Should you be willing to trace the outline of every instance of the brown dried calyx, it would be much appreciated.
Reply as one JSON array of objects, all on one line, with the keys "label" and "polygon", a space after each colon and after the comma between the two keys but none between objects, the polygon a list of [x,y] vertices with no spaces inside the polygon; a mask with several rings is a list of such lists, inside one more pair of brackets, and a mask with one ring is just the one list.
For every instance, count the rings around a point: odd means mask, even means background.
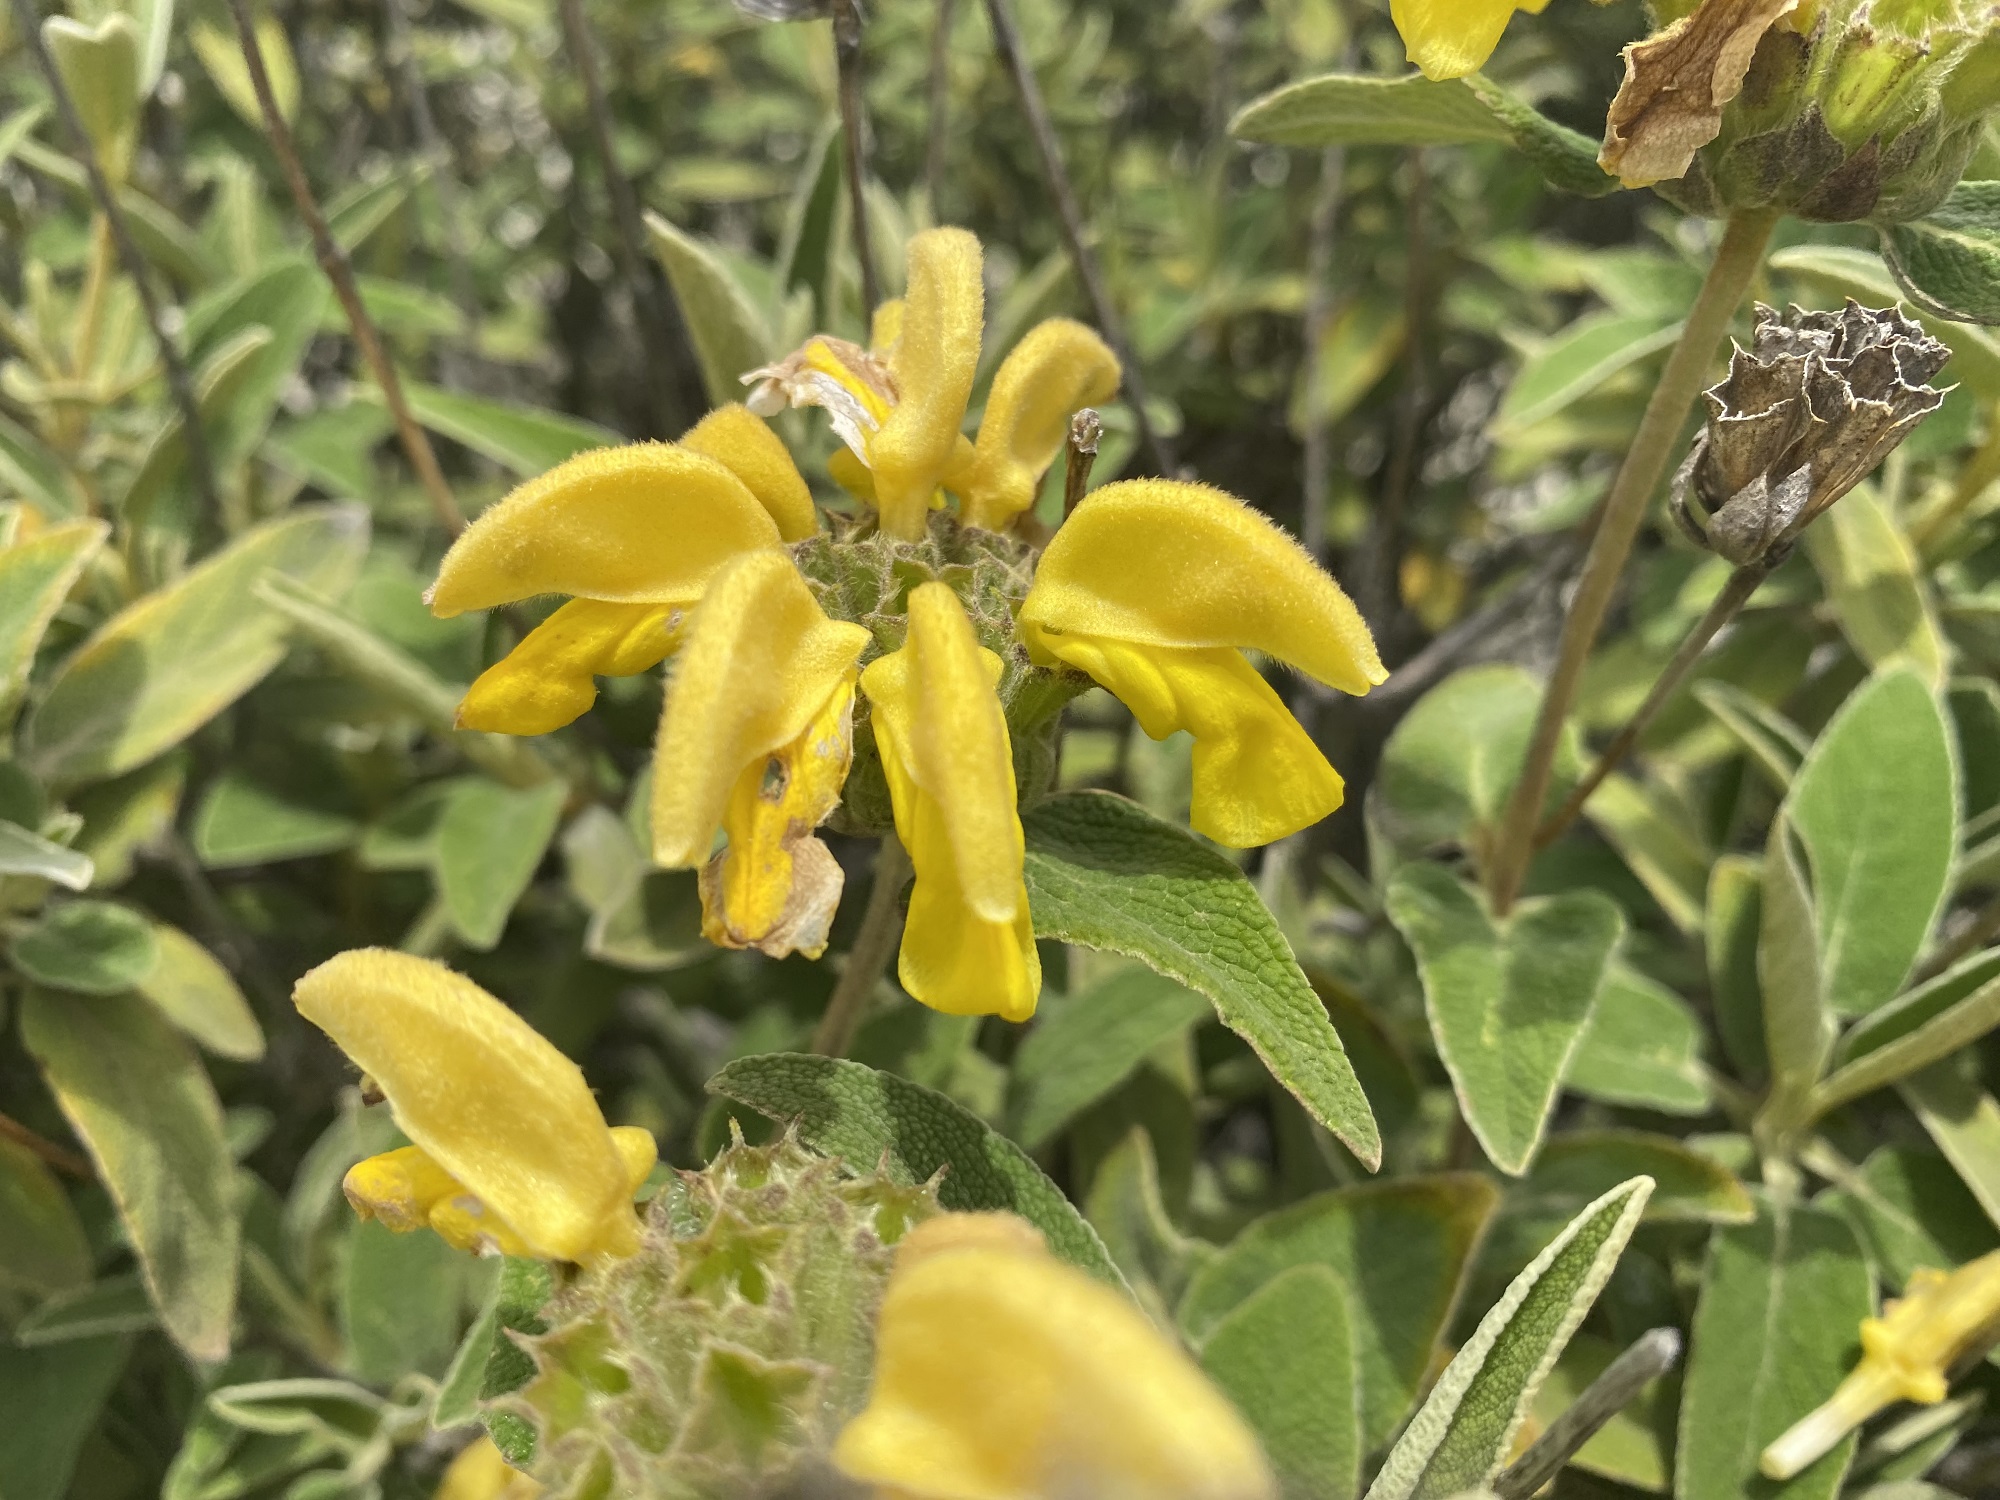
[{"label": "brown dried calyx", "polygon": [[1928,384],[1949,356],[1949,349],[1896,309],[1870,310],[1850,299],[1840,312],[1805,312],[1793,305],[1782,315],[1760,303],[1751,349],[1735,348],[1728,378],[1706,392],[1711,415],[1674,480],[1672,506],[1675,517],[1696,543],[1741,566],[1780,562],[1801,530],[1863,479],[1943,400],[1945,392]]}]

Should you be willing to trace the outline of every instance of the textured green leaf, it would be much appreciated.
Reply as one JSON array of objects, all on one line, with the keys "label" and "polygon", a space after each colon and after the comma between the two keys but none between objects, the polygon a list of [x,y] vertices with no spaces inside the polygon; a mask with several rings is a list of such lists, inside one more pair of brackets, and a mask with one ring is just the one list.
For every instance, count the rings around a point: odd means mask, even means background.
[{"label": "textured green leaf", "polygon": [[1278,1275],[1298,1265],[1324,1265],[1338,1277],[1349,1294],[1349,1322],[1361,1395],[1363,1448],[1373,1448],[1390,1438],[1426,1381],[1456,1301],[1467,1264],[1498,1200],[1487,1180],[1466,1173],[1377,1183],[1321,1194],[1256,1220],[1194,1277],[1177,1313],[1191,1341],[1203,1343],[1228,1314]]},{"label": "textured green leaf", "polygon": [[1972,1057],[1963,1054],[1940,1062],[1899,1082],[1899,1092],[1963,1182],[1996,1225],[2000,1225],[2000,1102],[1978,1082]]},{"label": "textured green leaf", "polygon": [[97,1423],[99,1413],[125,1365],[130,1342],[122,1337],[107,1337],[42,1348],[17,1348],[0,1341],[0,1408],[8,1417],[0,1426],[0,1496],[6,1500],[65,1500],[81,1446]]},{"label": "textured green leaf", "polygon": [[1036,934],[1128,955],[1210,998],[1222,1022],[1248,1042],[1280,1084],[1372,1170],[1380,1162],[1380,1139],[1372,1114],[1325,1009],[1300,970],[1282,934],[1247,879],[1227,859],[1183,829],[1153,817],[1131,801],[1100,792],[1077,792],[1050,798],[1023,816],[1027,847],[1025,874]]},{"label": "textured green leaf", "polygon": [[1383,1464],[1368,1493],[1371,1500],[1439,1500],[1488,1483],[1508,1459],[1511,1444],[1541,1384],[1596,1299],[1640,1219],[1654,1183],[1643,1175],[1622,1184],[1585,1209],[1514,1281],[1449,1364]]},{"label": "textured green leaf", "polygon": [[[241,328],[209,350],[195,373],[195,394],[204,432],[220,426],[247,392],[275,335],[259,323]],[[184,500],[192,492],[186,482],[189,454],[185,426],[178,411],[170,410],[162,416],[144,458],[117,506],[126,528],[142,528],[155,523],[161,501],[170,497]],[[186,515],[167,512],[167,529],[186,521]]]},{"label": "textured green leaf", "polygon": [[1210,1012],[1205,998],[1145,968],[1122,971],[1082,994],[1066,998],[1052,1007],[1045,996],[1041,1014],[1016,1054],[1009,1074],[1008,1133],[1033,1152],[1047,1144],[1074,1116],[1117,1087],[1153,1049]]},{"label": "textured green leaf", "polygon": [[1805,548],[1825,587],[1842,630],[1859,656],[1873,667],[1901,663],[1917,670],[1932,688],[1943,685],[1946,647],[1922,580],[1922,568],[1912,544],[1866,485],[1853,490],[1804,533]]},{"label": "textured green leaf", "polygon": [[235,868],[326,853],[350,845],[359,834],[359,825],[352,818],[307,804],[271,789],[241,772],[227,771],[211,785],[195,815],[190,841],[206,869]]},{"label": "textured green leaf", "polygon": [[177,928],[156,922],[151,925],[157,958],[135,988],[178,1028],[209,1053],[237,1061],[253,1061],[264,1055],[264,1035],[242,992],[223,965],[199,943]]},{"label": "textured green leaf", "polygon": [[458,1332],[458,1314],[468,1266],[476,1264],[432,1233],[397,1234],[375,1220],[356,1224],[348,1241],[339,1309],[352,1372],[365,1381],[387,1385],[413,1371],[437,1375],[452,1357]]},{"label": "textured green leaf", "polygon": [[1760,989],[1757,974],[1757,950],[1761,919],[1762,866],[1759,860],[1735,854],[1719,857],[1711,871],[1705,921],[1705,945],[1716,1026],[1724,1049],[1741,1081],[1753,1085],[1760,1084],[1769,1072]]},{"label": "textured green leaf", "polygon": [[1348,1500],[1359,1490],[1360,1413],[1345,1290],[1339,1278],[1325,1266],[1306,1263],[1278,1274],[1223,1318],[1200,1349],[1201,1365],[1256,1430],[1287,1500]]},{"label": "textured green leaf", "polygon": [[[547,1332],[548,1324],[539,1314],[556,1289],[550,1267],[542,1262],[508,1257],[503,1263],[491,1312],[494,1328],[480,1393],[482,1401],[490,1402],[522,1387],[536,1374],[533,1358],[504,1333],[509,1330],[532,1334]],[[491,1438],[511,1464],[525,1468],[534,1453],[536,1430],[517,1414],[488,1409],[480,1412]]]},{"label": "textured green leaf", "polygon": [[405,380],[400,385],[415,417],[426,427],[485,456],[524,479],[534,477],[583,451],[620,444],[623,440],[615,431],[573,416],[515,403],[480,397]]},{"label": "textured green leaf", "polygon": [[1528,1176],[1508,1195],[1506,1211],[1568,1218],[1617,1185],[1643,1175],[1655,1183],[1644,1214],[1647,1222],[1744,1223],[1755,1217],[1755,1204],[1741,1181],[1713,1157],[1666,1136],[1636,1129],[1570,1130],[1548,1141]]},{"label": "textured green leaf", "polygon": [[159,1320],[143,1279],[135,1274],[109,1277],[50,1298],[17,1323],[13,1331],[14,1341],[22,1347],[33,1347],[149,1330],[159,1326]]},{"label": "textured green leaf", "polygon": [[1586,806],[1586,815],[1679,930],[1689,933],[1699,930],[1712,857],[1697,829],[1662,788],[1615,772],[1604,780]]},{"label": "textured green leaf", "polygon": [[100,901],[74,900],[49,908],[38,921],[10,940],[7,953],[16,968],[29,979],[60,989],[92,995],[111,995],[135,986],[151,972],[159,951],[149,921],[128,908]]},{"label": "textured green leaf", "polygon": [[1459,81],[1433,82],[1416,75],[1393,78],[1335,73],[1287,85],[1250,102],[1231,122],[1230,133],[1240,139],[1290,146],[1317,147],[1340,144],[1438,145],[1511,141],[1510,131],[1471,90]]},{"label": "textured green leaf", "polygon": [[1813,1098],[1822,1112],[1895,1081],[1976,1042],[2000,1022],[2000,950],[1991,950],[1959,965],[1875,1012],[1843,1038],[1836,1052],[1837,1068],[1818,1085]]},{"label": "textured green leaf", "polygon": [[584,939],[585,952],[602,962],[642,972],[657,972],[681,967],[713,951],[701,932],[702,915],[695,871],[642,871],[618,896],[594,913]]},{"label": "textured green leaf", "polygon": [[1549,118],[1483,73],[1474,73],[1461,80],[1508,130],[1514,146],[1531,160],[1551,187],[1584,197],[1604,196],[1621,189],[1621,183],[1598,164],[1598,142]]},{"label": "textured green leaf", "polygon": [[1768,836],[1760,896],[1761,921],[1756,960],[1765,1029],[1765,1048],[1772,1074],[1771,1110],[1789,1126],[1801,1125],[1809,1113],[1806,1099],[1823,1074],[1834,1036],[1834,1021],[1826,1005],[1817,915],[1788,818],[1782,812],[1773,822]]},{"label": "textured green leaf", "polygon": [[45,879],[74,891],[86,890],[92,882],[96,867],[88,856],[47,839],[11,822],[0,820],[0,876],[21,875]]},{"label": "textured green leaf", "polygon": [[119,612],[62,664],[26,728],[27,759],[47,780],[64,785],[108,778],[142,765],[191,734],[262,679],[285,653],[288,629],[283,619],[259,603],[251,591],[266,571],[276,570],[337,594],[354,578],[366,547],[367,514],[357,506],[303,508],[259,526],[179,579]]},{"label": "textured green leaf", "polygon": [[1586,313],[1525,357],[1509,386],[1493,419],[1496,437],[1517,437],[1528,428],[1563,411],[1602,386],[1613,377],[1670,346],[1680,334],[1680,324],[1651,315],[1631,316],[1608,312]]},{"label": "textured green leaf", "polygon": [[739,377],[783,352],[772,349],[770,332],[755,302],[710,244],[681,230],[657,214],[648,213],[645,221],[653,252],[663,266],[693,342],[711,403],[719,405],[742,399],[744,390]]},{"label": "textured green leaf", "polygon": [[504,1260],[489,1272],[490,1284],[476,1317],[466,1330],[440,1380],[431,1415],[433,1428],[439,1431],[479,1421],[479,1404],[485,1388],[486,1375],[497,1338],[506,1279]]},{"label": "textured green leaf", "polygon": [[1988,324],[2000,323],[2000,181],[1963,181],[1956,186],[1944,203],[1923,217],[1882,227],[1883,256],[1906,294],[1927,311],[1955,321]]},{"label": "textured green leaf", "polygon": [[482,778],[465,778],[447,805],[438,828],[436,862],[439,889],[447,911],[463,942],[476,949],[488,950],[498,942],[512,908],[526,888],[554,835],[568,791],[566,784],[554,780],[537,787],[516,790]]},{"label": "textured green leaf", "polygon": [[1825,729],[1796,779],[1786,806],[1810,860],[1827,1006],[1842,1016],[1866,1015],[1896,994],[1932,929],[1946,892],[1956,840],[1956,777],[1948,731],[1932,691],[1914,671],[1894,668],[1881,671],[1854,692]]},{"label": "textured green leaf", "polygon": [[1596,892],[1572,892],[1523,902],[1500,924],[1489,915],[1479,894],[1438,865],[1417,863],[1399,868],[1387,896],[1388,913],[1415,952],[1432,1031],[1469,1125],[1489,1157],[1502,1170],[1518,1176],[1532,1159],[1623,932],[1623,916],[1612,902]]},{"label": "textured green leaf", "polygon": [[844,1060],[798,1054],[773,1054],[734,1060],[708,1081],[708,1091],[753,1108],[776,1121],[797,1121],[802,1141],[817,1151],[843,1159],[857,1172],[872,1172],[882,1162],[894,1181],[920,1184],[948,1166],[939,1190],[945,1208],[957,1210],[1009,1210],[1040,1227],[1055,1254],[1104,1279],[1117,1282],[1119,1275],[1095,1231],[1025,1153],[950,1099],[904,1079]]},{"label": "textured green leaf", "polygon": [[2000,1232],[1942,1155],[1934,1151],[1886,1145],[1873,1152],[1857,1171],[1838,1179],[1841,1186],[1817,1199],[1817,1205],[1840,1211],[1854,1229],[1891,1293],[1903,1288],[1918,1268],[1952,1269],[2000,1247]]},{"label": "textured green leaf", "polygon": [[1837,1492],[1855,1448],[1852,1436],[1788,1483],[1776,1485],[1758,1475],[1758,1461],[1763,1448],[1829,1396],[1858,1355],[1858,1324],[1874,1312],[1871,1278],[1850,1231],[1838,1215],[1803,1205],[1785,1206],[1760,1198],[1755,1223],[1714,1232],[1692,1329],[1676,1453],[1676,1495],[1686,1500],[1828,1500]]},{"label": "textured green leaf", "polygon": [[185,785],[188,758],[175,751],[126,776],[86,788],[68,797],[71,808],[85,820],[74,842],[75,849],[89,857],[95,866],[93,888],[111,890],[132,877],[139,852],[157,847],[173,828]]},{"label": "textured green leaf", "polygon": [[1706,1031],[1700,1018],[1681,997],[1623,965],[1613,964],[1564,1076],[1564,1087],[1600,1101],[1684,1115],[1703,1115],[1713,1106],[1712,1089],[1701,1055]]},{"label": "textured green leaf", "polygon": [[1148,1313],[1168,1323],[1192,1275],[1217,1254],[1209,1242],[1184,1236],[1171,1221],[1162,1199],[1157,1161],[1150,1135],[1142,1125],[1133,1125],[1125,1138],[1098,1162],[1084,1207],[1087,1218],[1102,1238],[1111,1257]]},{"label": "textured green leaf", "polygon": [[[217,461],[225,464],[248,455],[265,434],[278,407],[282,388],[294,377],[317,331],[330,294],[329,283],[316,265],[304,257],[287,257],[271,261],[244,279],[201,298],[188,312],[189,351],[198,365],[250,328],[267,329],[269,336],[241,378],[232,382],[232,394],[217,423],[208,424],[205,432]],[[232,36],[229,48],[241,59]]]},{"label": "textured green leaf", "polygon": [[44,991],[31,991],[21,1008],[23,1035],[71,1125],[84,1141],[119,1212],[162,1322],[178,1344],[195,1359],[217,1360],[227,1353],[235,1299],[239,1231],[234,1202],[234,1169],[224,1137],[221,1107],[200,1063],[184,1041],[142,999],[118,994],[84,1002]]},{"label": "textured green leaf", "polygon": [[91,1269],[90,1249],[82,1227],[66,1193],[50,1171],[32,1152],[8,1139],[0,1137],[0,1315],[17,1295],[37,1300],[87,1285]]},{"label": "textured green leaf", "polygon": [[1810,739],[1779,712],[1731,683],[1715,680],[1694,683],[1692,695],[1739,740],[1751,761],[1781,794],[1788,789],[1793,776],[1810,750]]},{"label": "textured green leaf", "polygon": [[110,531],[104,522],[88,520],[50,528],[31,539],[0,550],[0,721],[7,719],[24,691],[36,649],[63,601]]},{"label": "textured green leaf", "polygon": [[51,517],[78,516],[85,507],[62,460],[41,439],[6,416],[0,414],[0,490],[29,499]]}]

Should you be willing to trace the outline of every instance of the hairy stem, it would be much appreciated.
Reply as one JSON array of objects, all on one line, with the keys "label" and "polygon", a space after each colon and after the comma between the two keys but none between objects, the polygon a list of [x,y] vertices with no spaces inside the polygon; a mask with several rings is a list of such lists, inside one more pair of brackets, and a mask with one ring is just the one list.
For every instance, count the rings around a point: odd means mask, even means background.
[{"label": "hairy stem", "polygon": [[836,56],[845,174],[848,186],[854,245],[860,272],[864,324],[870,321],[881,299],[866,203],[867,120],[862,88],[862,20],[859,0],[833,0],[832,22]]},{"label": "hairy stem", "polygon": [[1687,416],[1697,398],[1737,308],[1759,270],[1777,214],[1745,211],[1732,218],[1603,505],[1560,639],[1557,664],[1546,687],[1527,756],[1505,813],[1486,878],[1488,897],[1497,915],[1510,909],[1524,877],[1562,733],[1589,658],[1653,496],[1668,467]]},{"label": "hairy stem", "polygon": [[1739,567],[1669,661],[1645,698],[1560,808],[1541,823],[1535,834],[1534,848],[1538,850],[1551,844],[1578,816],[1595,790],[1623,763],[1653,719],[1699,660],[1714,637],[1736,616],[1767,577],[1773,566],[1768,560]]},{"label": "hairy stem", "polygon": [[455,537],[467,524],[425,434],[409,408],[396,371],[363,304],[347,256],[333,236],[306,177],[290,132],[277,105],[246,0],[229,0],[243,53],[271,145],[285,174],[294,203],[309,230],[319,265],[339,297],[354,337],[390,409],[401,444],[426,493],[439,524]]},{"label": "hairy stem", "polygon": [[903,918],[900,896],[912,867],[908,854],[893,831],[882,838],[875,860],[870,893],[860,928],[849,950],[845,964],[810,1044],[813,1053],[833,1057],[843,1057],[851,1046],[871,998],[901,934]]}]

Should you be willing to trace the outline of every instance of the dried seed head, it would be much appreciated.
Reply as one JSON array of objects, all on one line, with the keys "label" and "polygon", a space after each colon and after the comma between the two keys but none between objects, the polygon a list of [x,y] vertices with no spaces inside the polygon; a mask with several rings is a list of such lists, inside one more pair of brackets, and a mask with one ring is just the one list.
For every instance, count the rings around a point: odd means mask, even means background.
[{"label": "dried seed head", "polygon": [[1840,312],[1805,312],[1793,305],[1783,314],[1759,304],[1751,349],[1735,348],[1728,377],[1706,393],[1711,415],[1674,481],[1673,512],[1697,543],[1740,565],[1778,561],[1800,530],[1868,475],[1943,399],[1945,392],[1928,384],[1950,352],[1897,309],[1870,310],[1850,299]]}]

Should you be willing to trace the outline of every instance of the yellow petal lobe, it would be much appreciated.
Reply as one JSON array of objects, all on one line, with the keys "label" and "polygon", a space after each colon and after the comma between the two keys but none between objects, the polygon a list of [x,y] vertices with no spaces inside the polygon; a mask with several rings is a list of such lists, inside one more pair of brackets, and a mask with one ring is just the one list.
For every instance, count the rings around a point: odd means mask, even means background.
[{"label": "yellow petal lobe", "polygon": [[853,670],[870,637],[862,626],[828,619],[785,554],[763,551],[742,556],[722,568],[690,620],[668,689],[656,751],[651,819],[655,861],[664,866],[690,868],[705,865],[737,781],[754,765],[760,777],[768,758],[800,738]]},{"label": "yellow petal lobe", "polygon": [[760,503],[776,525],[784,542],[797,542],[815,534],[819,523],[810,490],[783,442],[760,417],[738,403],[714,409],[682,436],[679,446],[714,459],[734,474]]},{"label": "yellow petal lobe", "polygon": [[1255,1438],[1237,1412],[1180,1349],[1163,1337],[1127,1298],[1033,1245],[988,1225],[959,1226],[965,1215],[945,1214],[916,1227],[901,1243],[879,1316],[874,1381],[868,1406],[841,1432],[833,1461],[849,1477],[916,1500],[1272,1500],[1277,1488]]},{"label": "yellow petal lobe", "polygon": [[677,645],[680,626],[692,604],[626,604],[576,598],[562,605],[476,680],[459,706],[456,722],[460,728],[520,735],[546,734],[575,720],[590,708],[598,694],[594,677],[634,675],[659,664]]},{"label": "yellow petal lobe", "polygon": [[901,336],[905,304],[902,298],[885,300],[877,306],[870,323],[870,351],[885,359]]},{"label": "yellow petal lobe", "polygon": [[1454,79],[1482,68],[1491,55],[1516,9],[1539,13],[1548,0],[1517,4],[1510,0],[1391,0],[1391,17],[1406,45],[1408,60],[1433,81]]},{"label": "yellow petal lobe", "polygon": [[340,953],[305,975],[294,989],[294,1005],[379,1085],[400,1128],[423,1153],[501,1221],[533,1256],[582,1262],[633,1253],[639,1242],[626,1165],[579,1068],[505,1005],[465,977],[431,960],[379,948]]},{"label": "yellow petal lobe", "polygon": [[980,424],[972,469],[957,486],[963,502],[963,519],[969,524],[999,531],[1034,503],[1044,473],[1064,447],[1070,419],[1079,408],[1109,400],[1118,390],[1122,372],[1114,353],[1094,331],[1070,319],[1049,319],[1036,326],[1010,351],[996,373]]},{"label": "yellow petal lobe", "polygon": [[460,1452],[446,1470],[432,1500],[536,1500],[543,1492],[541,1486],[528,1476],[510,1467],[490,1438],[483,1434]]},{"label": "yellow petal lobe", "polygon": [[408,1146],[364,1159],[350,1168],[343,1181],[343,1193],[359,1218],[377,1220],[396,1233],[409,1232],[426,1227],[435,1205],[464,1190],[462,1185],[418,1147]]},{"label": "yellow petal lobe", "polygon": [[920,232],[909,241],[907,287],[900,328],[887,358],[898,400],[866,442],[868,463],[874,474],[881,527],[890,536],[911,539],[921,536],[937,489],[955,453],[978,362],[983,320],[982,253],[977,239],[962,229],[942,228]]},{"label": "yellow petal lobe", "polygon": [[519,487],[478,517],[448,551],[427,599],[435,615],[447,617],[547,593],[621,602],[676,602],[697,597],[720,564],[744,551],[780,545],[779,527],[743,481],[716,460],[691,450],[658,442],[586,451]]},{"label": "yellow petal lobe", "polygon": [[958,597],[943,583],[925,583],[911,592],[908,605],[909,634],[902,649],[873,661],[862,675],[899,833],[916,872],[899,958],[899,978],[910,995],[932,1008],[952,1014],[996,1014],[1017,1022],[1033,1015],[1041,978],[1023,877],[1024,841],[1017,811],[1011,746],[996,687],[1003,668],[999,657],[980,646]]}]

